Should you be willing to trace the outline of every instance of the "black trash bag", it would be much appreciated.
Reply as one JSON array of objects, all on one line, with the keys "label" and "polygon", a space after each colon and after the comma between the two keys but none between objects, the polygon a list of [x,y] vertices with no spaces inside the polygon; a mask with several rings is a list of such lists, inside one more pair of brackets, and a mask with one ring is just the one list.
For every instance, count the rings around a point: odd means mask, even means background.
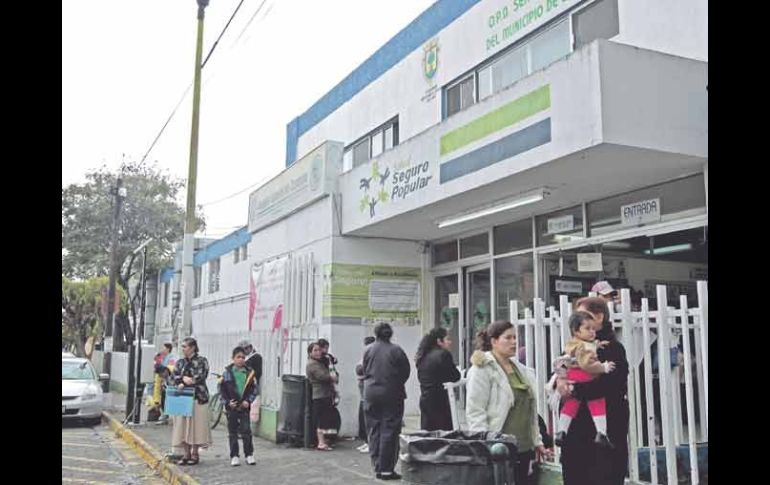
[{"label": "black trash bag", "polygon": [[440,484],[457,485],[487,485],[494,484],[494,462],[490,449],[494,443],[503,443],[508,450],[508,460],[504,465],[513,470],[516,464],[517,450],[517,441],[514,436],[493,432],[471,432],[455,430],[453,431],[422,431],[400,435],[400,456],[402,477],[405,483],[417,485],[436,485]]}]

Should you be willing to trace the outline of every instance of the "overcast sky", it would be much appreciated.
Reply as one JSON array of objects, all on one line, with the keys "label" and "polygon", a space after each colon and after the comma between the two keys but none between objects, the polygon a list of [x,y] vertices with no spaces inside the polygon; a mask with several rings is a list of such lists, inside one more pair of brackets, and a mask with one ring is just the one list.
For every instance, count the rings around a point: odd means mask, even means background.
[{"label": "overcast sky", "polygon": [[[221,236],[247,223],[248,194],[261,183],[280,172],[285,165],[285,127],[431,4],[432,0],[245,0],[203,72],[197,202],[204,205],[208,236]],[[62,186],[84,180],[85,173],[104,164],[116,170],[123,158],[140,160],[193,79],[197,1],[191,0],[70,0],[62,4]],[[187,178],[192,94],[188,94],[148,158],[178,177]],[[241,0],[211,0],[205,15],[204,58]]]}]

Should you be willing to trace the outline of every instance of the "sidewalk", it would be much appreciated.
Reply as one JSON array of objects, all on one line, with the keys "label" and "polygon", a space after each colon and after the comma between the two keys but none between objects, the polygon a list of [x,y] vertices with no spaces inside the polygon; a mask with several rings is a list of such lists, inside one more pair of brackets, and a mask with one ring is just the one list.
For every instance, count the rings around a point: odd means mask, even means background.
[{"label": "sidewalk", "polygon": [[[291,485],[298,484],[331,484],[360,485],[378,483],[373,474],[368,454],[363,454],[354,449],[362,443],[343,438],[334,445],[334,451],[323,452],[313,449],[291,448],[284,444],[277,445],[261,438],[254,437],[255,458],[258,463],[254,466],[246,465],[241,447],[241,465],[233,468],[230,463],[226,426],[221,423],[212,432],[213,445],[207,449],[199,451],[201,460],[198,465],[178,467],[201,484],[210,485],[239,484]],[[172,425],[159,425],[149,423],[130,427],[133,432],[162,454],[169,453]],[[110,413],[116,419],[121,420],[125,414],[114,410]]]}]

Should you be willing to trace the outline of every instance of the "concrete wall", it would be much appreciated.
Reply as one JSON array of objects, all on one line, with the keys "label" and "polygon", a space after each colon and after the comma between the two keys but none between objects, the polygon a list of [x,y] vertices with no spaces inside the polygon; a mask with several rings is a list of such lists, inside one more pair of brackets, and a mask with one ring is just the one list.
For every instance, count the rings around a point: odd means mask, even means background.
[{"label": "concrete wall", "polygon": [[601,117],[603,129],[602,137],[604,142],[704,157],[708,157],[708,95],[706,88],[708,81],[708,63],[682,58],[610,42],[601,42],[597,45],[599,54],[601,79]]},{"label": "concrete wall", "polygon": [[[355,373],[355,365],[361,361],[363,354],[363,338],[373,334],[373,327],[360,325],[335,324],[331,326],[330,350],[339,360],[340,383],[339,387],[341,398],[339,408],[342,419],[342,431],[346,434],[355,435],[358,424],[357,419],[359,395]],[[422,253],[420,244],[415,241],[401,241],[371,238],[335,237],[333,241],[333,258],[335,263],[357,264],[408,267],[421,267]],[[407,399],[405,403],[405,415],[419,414],[419,386],[416,370],[413,364],[413,358],[423,332],[421,326],[395,326],[393,342],[401,346],[409,358],[412,365],[410,378],[406,384]],[[427,303],[423,301],[422,305],[424,309]],[[421,285],[424,289],[425,283],[424,279]]]},{"label": "concrete wall", "polygon": [[618,0],[619,28],[619,35],[613,39],[615,41],[679,56],[708,61],[708,2],[700,0],[679,0],[674,2],[665,0]]}]

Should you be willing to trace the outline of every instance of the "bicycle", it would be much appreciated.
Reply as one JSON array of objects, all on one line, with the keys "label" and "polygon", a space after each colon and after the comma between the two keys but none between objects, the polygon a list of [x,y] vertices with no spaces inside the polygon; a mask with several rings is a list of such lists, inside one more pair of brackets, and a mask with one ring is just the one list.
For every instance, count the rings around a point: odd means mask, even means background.
[{"label": "bicycle", "polygon": [[218,425],[221,420],[223,412],[223,405],[220,398],[221,386],[223,379],[223,375],[211,371],[211,374],[215,376],[217,380],[217,392],[209,398],[209,419],[211,423],[211,428],[212,430]]}]

